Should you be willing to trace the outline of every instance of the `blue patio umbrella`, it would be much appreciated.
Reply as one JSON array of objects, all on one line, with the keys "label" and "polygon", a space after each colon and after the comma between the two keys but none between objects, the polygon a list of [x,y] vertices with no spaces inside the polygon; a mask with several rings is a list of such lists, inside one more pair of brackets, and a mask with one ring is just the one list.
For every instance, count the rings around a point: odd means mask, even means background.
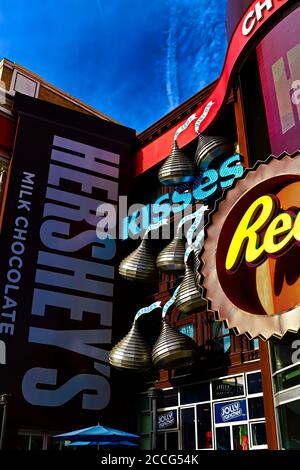
[{"label": "blue patio umbrella", "polygon": [[119,446],[117,445],[124,446],[138,446],[138,444],[133,442],[127,441],[120,441],[108,442],[110,441],[104,442],[99,442],[79,441],[74,441],[76,442],[71,442],[71,443],[67,445],[67,447],[72,446],[85,446],[92,445],[111,446]]},{"label": "blue patio umbrella", "polygon": [[97,444],[101,444],[101,442],[118,442],[126,440],[130,440],[139,438],[138,435],[100,425],[98,425],[69,432],[53,436],[60,439],[67,440],[72,442],[76,441],[84,442],[82,441],[94,442]]}]

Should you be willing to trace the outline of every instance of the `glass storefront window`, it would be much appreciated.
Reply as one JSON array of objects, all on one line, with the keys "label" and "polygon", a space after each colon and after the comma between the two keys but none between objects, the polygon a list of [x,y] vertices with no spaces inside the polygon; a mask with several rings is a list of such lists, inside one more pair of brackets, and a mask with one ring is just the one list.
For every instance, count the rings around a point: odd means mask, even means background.
[{"label": "glass storefront window", "polygon": [[211,412],[211,408],[210,404],[202,404],[197,406],[197,425],[198,445],[198,449],[207,449],[212,448],[212,435]]},{"label": "glass storefront window", "polygon": [[[160,404],[164,403],[164,408],[158,410],[158,450],[165,450],[191,450],[195,449],[244,450],[267,447],[262,389],[262,378],[260,370],[234,376],[180,387],[176,389],[165,390],[160,398]],[[159,426],[160,420],[163,426]],[[149,432],[147,427],[145,432]]]},{"label": "glass storefront window", "polygon": [[162,408],[173,407],[178,405],[178,390],[176,389],[171,389],[167,390],[163,390],[160,394],[157,400],[157,406],[158,408]]},{"label": "glass storefront window", "polygon": [[295,351],[292,347],[294,341],[300,338],[300,335],[291,334],[287,333],[284,338],[280,340],[272,338],[269,342],[270,350],[272,361],[272,366],[273,372],[277,371],[286,367],[292,364],[292,356]]},{"label": "glass storefront window", "polygon": [[216,446],[217,450],[231,450],[230,428],[231,427],[227,426],[226,427],[222,427],[216,428]]},{"label": "glass storefront window", "polygon": [[220,380],[216,380],[212,382],[212,387],[213,399],[220,399],[227,398],[244,395],[245,391],[244,386],[244,378],[241,374],[241,376],[225,378]]},{"label": "glass storefront window", "polygon": [[207,383],[202,383],[191,386],[182,387],[180,391],[180,401],[181,405],[186,404],[201,402],[210,400],[210,385],[207,381]]},{"label": "glass storefront window", "polygon": [[255,372],[257,373],[253,373],[247,374],[247,380],[248,394],[253,394],[262,393],[262,381],[261,372]]},{"label": "glass storefront window", "polygon": [[276,408],[278,421],[278,426],[281,442],[281,448],[288,450],[300,449],[300,429],[299,425],[300,415],[300,400],[297,399],[299,395],[300,373],[299,356],[294,354],[296,350],[293,342],[300,339],[300,334],[287,333],[282,340],[272,339],[269,342],[269,346],[271,361],[273,372],[273,384],[276,396],[276,400],[277,404]]},{"label": "glass storefront window", "polygon": [[229,351],[231,343],[231,339],[229,335],[223,337],[223,345],[224,353],[227,353]]},{"label": "glass storefront window", "polygon": [[263,397],[257,397],[255,398],[250,398],[248,399],[249,417],[251,419],[255,419],[264,417],[264,408]]},{"label": "glass storefront window", "polygon": [[277,392],[282,390],[286,390],[290,388],[295,386],[300,385],[300,366],[298,365],[296,366],[288,369],[281,372],[274,376],[275,390]]},{"label": "glass storefront window", "polygon": [[179,332],[193,339],[194,339],[194,326],[191,322],[190,324],[183,325],[178,327]]},{"label": "glass storefront window", "polygon": [[235,425],[232,430],[233,432],[233,450],[249,450],[248,428],[246,424],[242,424],[244,425]]},{"label": "glass storefront window", "polygon": [[299,424],[300,416],[300,400],[297,400],[281,405],[277,408],[280,427],[282,448],[287,450],[300,449],[300,428]]},{"label": "glass storefront window", "polygon": [[250,348],[255,351],[258,350],[259,350],[259,342],[258,338],[253,339],[255,340],[250,340]]},{"label": "glass storefront window", "polygon": [[185,408],[181,409],[181,415],[182,437],[182,441],[183,449],[187,450],[191,450],[196,449],[195,432],[195,412],[194,408]]},{"label": "glass storefront window", "polygon": [[168,432],[170,433],[166,433],[166,450],[178,450],[178,433],[176,432]]},{"label": "glass storefront window", "polygon": [[223,330],[223,345],[224,353],[227,353],[229,351],[230,347],[230,332],[228,328],[227,329],[225,325],[224,324],[223,322],[222,332]]},{"label": "glass storefront window", "polygon": [[255,447],[258,446],[267,445],[266,426],[265,422],[259,422],[257,423],[251,423],[252,444],[254,448]]}]

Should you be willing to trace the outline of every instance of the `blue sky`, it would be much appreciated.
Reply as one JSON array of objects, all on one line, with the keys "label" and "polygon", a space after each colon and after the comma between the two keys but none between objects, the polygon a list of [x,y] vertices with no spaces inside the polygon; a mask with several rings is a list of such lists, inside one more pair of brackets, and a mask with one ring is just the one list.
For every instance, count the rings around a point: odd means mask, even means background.
[{"label": "blue sky", "polygon": [[225,20],[226,0],[37,0],[0,0],[0,55],[23,65],[62,89],[102,111],[124,124],[141,131],[215,79],[221,71],[227,46],[225,31]]}]

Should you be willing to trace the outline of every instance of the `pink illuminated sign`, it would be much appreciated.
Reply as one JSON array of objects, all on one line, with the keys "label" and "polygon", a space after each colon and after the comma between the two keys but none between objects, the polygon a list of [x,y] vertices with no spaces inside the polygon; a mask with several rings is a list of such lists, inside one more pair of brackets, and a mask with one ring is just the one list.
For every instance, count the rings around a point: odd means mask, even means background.
[{"label": "pink illuminated sign", "polygon": [[266,112],[272,153],[278,155],[285,151],[292,153],[300,148],[300,6],[277,25],[262,41],[257,48],[257,53]]}]

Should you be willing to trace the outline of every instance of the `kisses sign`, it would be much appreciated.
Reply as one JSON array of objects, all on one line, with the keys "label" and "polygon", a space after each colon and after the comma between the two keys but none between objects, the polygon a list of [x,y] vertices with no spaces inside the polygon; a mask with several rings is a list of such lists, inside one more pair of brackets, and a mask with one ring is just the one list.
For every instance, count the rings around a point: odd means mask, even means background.
[{"label": "kisses sign", "polygon": [[250,338],[259,336],[265,339],[275,336],[280,338],[288,331],[298,331],[300,327],[300,194],[300,152],[293,155],[284,154],[277,158],[272,157],[252,170],[247,170],[244,177],[226,195],[225,199],[221,201],[216,212],[212,216],[208,229],[203,258],[204,264],[203,273],[205,278],[204,285],[212,308],[222,320],[226,320],[230,328],[234,328],[238,334],[246,333]]}]

